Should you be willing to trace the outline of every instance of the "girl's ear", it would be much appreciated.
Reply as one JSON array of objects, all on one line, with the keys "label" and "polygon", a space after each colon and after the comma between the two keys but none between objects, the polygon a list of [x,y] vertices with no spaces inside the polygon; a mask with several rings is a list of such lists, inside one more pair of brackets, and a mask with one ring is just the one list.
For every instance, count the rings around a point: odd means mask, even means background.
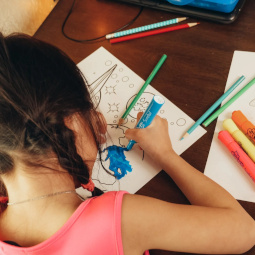
[{"label": "girl's ear", "polygon": [[94,120],[94,125],[96,125],[96,128],[94,129],[97,129],[99,133],[100,137],[98,137],[98,140],[100,144],[104,144],[106,141],[107,124],[106,120],[103,114],[97,111],[96,110],[96,115],[98,115],[94,118],[95,122]]},{"label": "girl's ear", "polygon": [[103,114],[97,111],[96,113],[97,113],[100,123],[98,123],[100,127],[100,133],[104,135],[106,134],[107,130],[107,123],[105,118]]},{"label": "girl's ear", "polygon": [[98,152],[98,148],[95,140],[91,130],[86,121],[79,113],[76,113],[69,116],[64,119],[65,126],[74,132],[75,138],[75,145],[78,153],[85,162],[86,160],[86,164],[88,167],[91,174],[91,172]]},{"label": "girl's ear", "polygon": [[[97,127],[98,128],[99,126],[99,130],[100,134],[105,135],[107,131],[107,123],[105,118],[103,114],[97,111],[95,112],[97,116],[96,118],[92,118],[95,120],[95,124]],[[74,114],[65,118],[64,121],[65,125],[70,129],[74,131],[76,131],[74,127],[74,123],[75,119],[76,121],[80,119],[81,118],[79,114],[77,113],[75,114]]]},{"label": "girl's ear", "polygon": [[73,125],[74,115],[71,115],[65,118],[64,119],[64,123],[66,126],[68,128],[72,130],[73,130]]}]

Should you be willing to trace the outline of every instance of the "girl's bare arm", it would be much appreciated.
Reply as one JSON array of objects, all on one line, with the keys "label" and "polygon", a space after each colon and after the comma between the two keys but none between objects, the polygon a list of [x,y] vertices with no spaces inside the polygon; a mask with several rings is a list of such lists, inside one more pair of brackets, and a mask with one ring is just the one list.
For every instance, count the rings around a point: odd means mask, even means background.
[{"label": "girl's bare arm", "polygon": [[190,165],[173,151],[170,139],[168,133],[168,128],[167,121],[157,116],[152,124],[146,129],[136,129],[126,131],[126,136],[130,139],[136,140],[141,148],[156,161],[171,177],[189,200],[192,205],[181,205],[164,202],[156,199],[134,195],[125,195],[123,203],[122,233],[123,237],[124,254],[141,254],[146,249],[160,249],[184,252],[218,254],[243,253],[252,247],[255,243],[255,225],[254,221],[233,197],[225,190],[220,186]]}]

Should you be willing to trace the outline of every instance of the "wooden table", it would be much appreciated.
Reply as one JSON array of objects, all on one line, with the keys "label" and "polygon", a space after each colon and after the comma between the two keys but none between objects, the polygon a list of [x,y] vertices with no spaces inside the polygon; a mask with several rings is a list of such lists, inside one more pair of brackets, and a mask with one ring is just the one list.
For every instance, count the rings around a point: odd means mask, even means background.
[{"label": "wooden table", "polygon": [[[226,25],[200,20],[201,24],[192,28],[111,45],[108,41],[104,40],[87,43],[77,43],[65,38],[61,32],[62,24],[74,0],[59,0],[58,4],[39,29],[35,35],[36,38],[46,41],[62,49],[77,63],[83,59],[101,46],[108,50],[141,77],[145,79],[164,52],[168,57],[159,74],[153,80],[152,85],[192,118],[196,120],[221,96],[224,90],[234,50],[255,51],[255,31],[254,27],[255,9],[255,0],[247,0],[245,5],[238,19],[230,25]],[[129,22],[139,12],[140,7],[108,0],[77,0],[72,13],[66,25],[65,31],[71,37],[78,39],[90,39],[104,35],[119,28]],[[177,203],[188,203],[186,198],[170,178],[163,171],[141,189],[138,193]],[[187,150],[181,156],[199,170],[203,172],[205,167],[215,127],[216,120],[206,128],[208,132]],[[175,18],[181,16],[167,12],[144,8],[140,16],[130,28]],[[255,204],[241,201],[241,205],[255,218]],[[158,251],[151,251],[151,255],[179,254],[174,252]],[[245,254],[250,255],[255,254],[255,247]],[[198,20],[191,18],[188,22],[195,22]]]}]

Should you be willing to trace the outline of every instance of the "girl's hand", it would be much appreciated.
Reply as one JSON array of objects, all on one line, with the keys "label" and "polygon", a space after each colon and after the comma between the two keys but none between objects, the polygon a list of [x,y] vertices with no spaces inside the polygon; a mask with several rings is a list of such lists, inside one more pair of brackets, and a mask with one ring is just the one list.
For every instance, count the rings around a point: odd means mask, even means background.
[{"label": "girl's hand", "polygon": [[[167,120],[162,118],[157,115],[151,124],[147,127],[143,129],[128,129],[125,133],[126,137],[131,140],[135,140],[142,149],[153,159],[159,161],[162,155],[168,154],[174,152],[172,146],[168,131],[168,124]],[[138,122],[141,117],[143,113],[138,113]]]}]

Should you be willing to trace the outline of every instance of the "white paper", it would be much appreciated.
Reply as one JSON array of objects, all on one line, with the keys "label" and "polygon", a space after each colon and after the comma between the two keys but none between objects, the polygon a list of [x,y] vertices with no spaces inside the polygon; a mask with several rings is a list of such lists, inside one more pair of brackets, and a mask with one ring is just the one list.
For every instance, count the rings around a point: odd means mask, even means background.
[{"label": "white paper", "polygon": [[[173,146],[176,152],[180,154],[188,148],[206,132],[202,127],[198,127],[189,137],[181,141],[179,140],[193,124],[193,120],[156,90],[149,85],[129,114],[123,125],[116,129],[118,121],[125,111],[127,107],[144,83],[142,79],[115,57],[105,49],[101,47],[77,65],[83,73],[88,82],[90,88],[93,92],[93,95],[96,100],[97,109],[105,116],[108,126],[108,130],[109,136],[107,140],[107,146],[114,144],[119,146],[126,147],[128,142],[124,134],[127,129],[135,127],[137,113],[146,109],[154,94],[164,97],[165,103],[159,112],[160,116],[167,119],[169,123],[169,131]],[[132,150],[124,153],[133,168],[132,172],[128,172],[126,176],[119,180],[108,174],[105,171],[99,162],[95,163],[93,170],[92,178],[98,188],[105,190],[125,190],[131,193],[135,193],[137,191],[155,176],[161,169],[146,155],[135,145]],[[109,160],[102,163],[106,169],[109,169]],[[160,75],[160,71],[156,75]]]},{"label": "white paper", "polygon": [[[231,118],[233,111],[241,110],[246,117],[253,123],[255,123],[255,85],[253,85],[221,114],[218,118],[207,162],[204,173],[205,174],[223,187],[237,199],[245,201],[255,202],[255,184],[252,180],[227,149],[218,139],[218,135],[219,131],[224,130],[222,124],[225,119]],[[251,80],[255,77],[255,53],[253,52],[235,51],[234,53],[226,86],[225,91],[230,88],[239,77],[243,75],[245,76],[245,80],[226,98],[222,104],[226,102],[241,89]]]}]

